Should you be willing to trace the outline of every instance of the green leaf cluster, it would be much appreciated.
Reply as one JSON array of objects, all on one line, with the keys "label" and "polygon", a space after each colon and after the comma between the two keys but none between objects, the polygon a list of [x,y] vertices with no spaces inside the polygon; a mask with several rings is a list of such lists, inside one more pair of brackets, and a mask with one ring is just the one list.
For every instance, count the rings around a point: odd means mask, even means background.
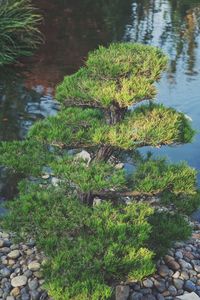
[{"label": "green leaf cluster", "polygon": [[41,142],[61,147],[73,148],[92,147],[100,145],[109,145],[114,148],[125,149],[135,149],[144,146],[157,146],[184,143],[190,142],[194,135],[194,130],[192,130],[189,122],[183,114],[171,108],[167,108],[162,105],[154,104],[146,104],[139,107],[131,112],[128,112],[123,120],[115,125],[107,125],[106,118],[100,110],[96,109],[83,109],[74,107],[66,108],[60,111],[56,116],[50,117],[36,123],[31,129],[28,136]]}]

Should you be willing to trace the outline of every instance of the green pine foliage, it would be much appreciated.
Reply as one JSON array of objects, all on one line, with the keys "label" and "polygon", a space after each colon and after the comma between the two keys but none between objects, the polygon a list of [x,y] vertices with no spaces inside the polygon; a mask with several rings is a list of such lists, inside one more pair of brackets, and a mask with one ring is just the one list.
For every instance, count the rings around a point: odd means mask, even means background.
[{"label": "green pine foliage", "polygon": [[58,86],[56,98],[67,106],[87,106],[109,108],[110,105],[115,104],[121,107],[126,107],[137,103],[145,99],[153,99],[156,94],[156,90],[154,86],[154,82],[159,79],[161,72],[165,69],[167,60],[166,58],[160,50],[150,46],[146,46],[138,44],[126,43],[112,44],[109,48],[99,47],[99,49],[89,54],[86,66],[73,75],[65,77],[63,83]]},{"label": "green pine foliage", "polygon": [[99,145],[110,145],[116,148],[127,150],[149,145],[156,146],[176,144],[191,142],[195,132],[192,130],[188,120],[185,118],[184,114],[177,112],[173,109],[164,107],[163,105],[153,104],[147,104],[140,107],[131,112],[128,113],[125,119],[115,125],[106,125],[106,119],[99,109],[82,109],[74,107],[66,108],[60,112],[54,117],[49,117],[44,120],[37,122],[31,129],[29,133],[29,137],[33,137],[39,141],[62,147],[72,148],[93,147]]},{"label": "green pine foliage", "polygon": [[195,132],[192,130],[188,121],[182,113],[177,112],[171,108],[167,108],[162,105],[153,104],[147,105],[143,105],[132,112],[128,113],[125,119],[113,126],[103,126],[97,129],[93,138],[96,144],[109,144],[116,148],[121,148],[126,150],[135,149],[144,146],[157,146],[176,144],[191,142]]},{"label": "green pine foliage", "polygon": [[33,140],[27,140],[23,141],[3,142],[0,142],[0,166],[3,165],[9,168],[20,175],[25,176],[41,176],[43,167],[49,163],[51,159],[51,154],[48,150],[48,147],[37,142]]},{"label": "green pine foliage", "polygon": [[143,163],[139,164],[136,170],[133,174],[132,179],[132,184],[138,191],[146,193],[161,193],[167,190],[169,192],[176,195],[195,195],[197,192],[197,181],[196,177],[197,175],[197,171],[189,166],[185,163],[173,164],[168,163],[166,160],[161,158],[162,159],[150,159]]},{"label": "green pine foliage", "polygon": [[[56,300],[104,300],[112,298],[115,285],[122,281],[140,280],[154,271],[154,254],[158,256],[164,253],[174,240],[187,238],[192,231],[181,215],[190,212],[200,204],[200,199],[196,179],[196,171],[184,163],[172,164],[163,159],[141,158],[132,175],[128,176],[124,170],[118,170],[110,157],[120,158],[123,151],[127,153],[143,146],[157,147],[191,142],[194,132],[185,116],[176,110],[152,103],[142,104],[142,100],[153,100],[156,94],[155,83],[160,77],[166,66],[166,58],[159,49],[149,46],[127,43],[114,43],[107,48],[101,47],[89,55],[84,67],[74,74],[66,77],[57,88],[56,97],[61,103],[61,109],[58,114],[35,123],[31,129],[25,141],[0,142],[0,164],[9,168],[29,180],[21,182],[19,186],[19,194],[14,201],[9,202],[9,213],[3,221],[3,225],[12,230],[17,230],[22,237],[35,236],[38,246],[45,251],[48,258],[44,273],[49,294]],[[176,213],[158,213],[146,203],[136,203],[145,195],[146,200],[159,193],[162,205],[173,206]],[[89,151],[90,159],[85,160],[76,155],[79,148]],[[128,194],[132,202],[127,206],[125,199]],[[42,176],[48,170],[50,176]],[[53,186],[52,176],[57,178]]]},{"label": "green pine foliage", "polygon": [[14,229],[20,231],[23,238],[27,235],[35,236],[38,242],[38,246],[41,247],[49,258],[45,267],[44,273],[46,277],[46,285],[51,295],[55,300],[82,299],[89,299],[93,300],[106,299],[110,299],[114,291],[114,283],[123,280],[138,280],[150,274],[154,271],[154,264],[152,259],[154,255],[152,251],[144,246],[150,235],[151,229],[148,219],[153,213],[153,209],[146,205],[134,202],[129,206],[115,205],[106,201],[92,208],[80,203],[76,197],[66,195],[66,189],[61,188],[43,187],[23,182],[20,187],[21,192],[19,196],[15,201],[9,202],[10,213],[5,220],[5,224],[8,228],[15,227]]},{"label": "green pine foliage", "polygon": [[174,214],[162,212],[158,212],[151,216],[150,217],[149,221],[152,227],[152,231],[148,243],[155,252],[157,257],[160,257],[168,252],[165,250],[168,249],[173,246],[173,242],[187,240],[189,236],[190,236],[192,232],[192,228],[190,227],[188,223],[183,217],[181,214],[177,213]]},{"label": "green pine foliage", "polygon": [[36,139],[41,142],[62,147],[80,148],[85,147],[91,147],[96,145],[93,140],[93,136],[97,128],[102,126],[104,124],[102,120],[103,119],[103,115],[101,111],[92,109],[87,109],[83,110],[80,108],[69,108],[62,110],[55,116],[51,117],[47,117],[45,120],[39,121],[30,129],[28,136],[32,138]]},{"label": "green pine foliage", "polygon": [[90,192],[91,190],[95,192],[104,190],[108,189],[121,190],[126,183],[125,174],[124,170],[118,170],[114,168],[111,164],[103,162],[93,163],[90,167],[84,160],[75,158],[68,156],[63,157],[53,161],[50,166],[53,171],[54,175],[62,180],[63,180],[69,184],[72,183],[78,191],[86,193]]},{"label": "green pine foliage", "polygon": [[36,49],[41,42],[41,35],[38,29],[38,26],[41,20],[41,16],[35,10],[29,0],[21,0],[17,1],[13,0],[2,0],[0,4],[0,66],[4,64],[10,63],[14,61],[18,58],[23,56],[27,56],[31,55],[33,50]]}]

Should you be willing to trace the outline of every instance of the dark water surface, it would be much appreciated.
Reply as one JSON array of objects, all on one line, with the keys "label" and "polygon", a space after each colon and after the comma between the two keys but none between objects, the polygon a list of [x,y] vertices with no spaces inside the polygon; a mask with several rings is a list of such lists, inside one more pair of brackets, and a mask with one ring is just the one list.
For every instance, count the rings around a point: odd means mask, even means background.
[{"label": "dark water surface", "polygon": [[[113,41],[136,41],[161,47],[168,55],[170,59],[168,71],[164,74],[158,86],[158,101],[182,111],[192,119],[193,126],[198,132],[192,144],[173,147],[164,147],[160,149],[141,149],[142,153],[150,150],[157,155],[166,155],[173,161],[185,160],[192,166],[200,171],[200,137],[199,133],[200,125],[200,0],[91,0],[78,0],[74,1],[54,0],[43,1],[35,0],[35,5],[44,13],[44,21],[41,28],[45,38],[45,42],[33,57],[22,61],[16,66],[0,69],[0,140],[11,140],[24,138],[28,129],[35,120],[57,113],[57,105],[53,97],[55,85],[62,80],[64,75],[73,73],[83,64],[88,52],[94,49],[100,44],[106,45]],[[1,167],[0,172],[0,199],[11,196],[15,180],[10,177]]]}]

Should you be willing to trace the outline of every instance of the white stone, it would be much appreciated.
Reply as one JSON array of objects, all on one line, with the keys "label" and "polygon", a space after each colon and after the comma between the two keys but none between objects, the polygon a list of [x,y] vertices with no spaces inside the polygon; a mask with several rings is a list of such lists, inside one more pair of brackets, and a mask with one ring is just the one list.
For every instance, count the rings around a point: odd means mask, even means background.
[{"label": "white stone", "polygon": [[119,163],[115,165],[115,167],[118,171],[119,170],[124,168],[124,164],[123,163]]},{"label": "white stone", "polygon": [[19,250],[15,250],[11,251],[9,254],[8,252],[8,257],[11,259],[17,259],[20,255],[20,254]]},{"label": "white stone", "polygon": [[85,161],[90,162],[91,158],[90,154],[86,151],[84,150],[79,153],[75,155],[77,156],[74,156],[78,159],[81,159]]},{"label": "white stone", "polygon": [[13,278],[11,281],[11,285],[14,287],[18,287],[26,285],[27,281],[27,277],[23,275],[22,276],[18,276]]},{"label": "white stone", "polygon": [[184,300],[200,300],[200,297],[195,293],[194,292],[180,296],[177,297],[177,299]]}]

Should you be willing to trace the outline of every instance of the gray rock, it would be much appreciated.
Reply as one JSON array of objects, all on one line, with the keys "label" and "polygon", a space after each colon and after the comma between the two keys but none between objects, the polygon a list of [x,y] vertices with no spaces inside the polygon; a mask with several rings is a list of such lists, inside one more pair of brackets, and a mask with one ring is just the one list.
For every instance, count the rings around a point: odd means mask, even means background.
[{"label": "gray rock", "polygon": [[165,281],[163,280],[155,280],[154,283],[154,285],[156,288],[160,293],[164,292],[166,288],[165,283]]},{"label": "gray rock", "polygon": [[175,254],[176,258],[181,259],[183,259],[183,255],[181,251],[177,251]]},{"label": "gray rock", "polygon": [[170,285],[172,286],[169,286],[168,290],[170,293],[170,295],[175,296],[177,295],[177,290],[174,286]]},{"label": "gray rock", "polygon": [[191,270],[192,269],[192,265],[184,260],[182,259],[180,259],[179,262],[183,270],[184,269]]},{"label": "gray rock", "polygon": [[163,277],[165,277],[169,275],[170,271],[170,270],[166,265],[162,265],[160,266],[159,266],[158,270],[158,274],[162,276]]},{"label": "gray rock", "polygon": [[31,300],[39,300],[40,298],[40,292],[36,291],[31,291],[30,296],[31,294]]},{"label": "gray rock", "polygon": [[189,278],[188,272],[186,271],[182,271],[180,277],[180,278],[184,280],[188,280]]},{"label": "gray rock", "polygon": [[151,289],[149,288],[143,288],[141,289],[140,289],[139,293],[140,291],[143,295],[147,295],[152,293]]},{"label": "gray rock", "polygon": [[29,295],[30,294],[24,294],[21,296],[21,300],[30,300],[31,299]]},{"label": "gray rock", "polygon": [[0,239],[0,248],[4,247],[5,245],[4,240]]},{"label": "gray rock", "polygon": [[3,293],[3,291],[0,287],[0,297],[2,297]]},{"label": "gray rock", "polygon": [[14,300],[16,299],[12,296],[7,296],[6,300]]},{"label": "gray rock", "polygon": [[118,285],[116,288],[116,300],[127,300],[129,296],[130,289],[129,286],[125,285]]},{"label": "gray rock", "polygon": [[161,294],[157,294],[157,300],[165,300],[164,296]]},{"label": "gray rock", "polygon": [[18,287],[26,285],[27,281],[27,277],[23,275],[22,276],[18,276],[13,278],[11,281],[11,285],[14,287]]},{"label": "gray rock", "polygon": [[26,270],[24,273],[24,275],[28,278],[30,278],[32,276],[33,272],[30,270]]},{"label": "gray rock", "polygon": [[36,290],[38,288],[39,284],[37,279],[34,279],[30,281],[29,280],[28,285],[30,290]]},{"label": "gray rock", "polygon": [[10,277],[11,272],[12,271],[8,268],[5,267],[0,270],[0,275],[3,277]]},{"label": "gray rock", "polygon": [[196,288],[194,283],[190,280],[187,280],[184,285],[184,289],[189,292],[194,292]]},{"label": "gray rock", "polygon": [[40,268],[40,263],[36,262],[38,261],[34,261],[28,264],[28,269],[32,271],[38,271]]},{"label": "gray rock", "polygon": [[90,162],[91,158],[90,154],[86,151],[84,150],[80,152],[81,153],[76,154],[75,158],[78,159],[84,160],[85,161]]},{"label": "gray rock", "polygon": [[15,244],[14,244],[10,246],[10,249],[13,250],[19,250],[19,245]]},{"label": "gray rock", "polygon": [[178,279],[180,275],[180,273],[181,272],[177,271],[173,274],[172,278],[173,276],[174,279]]},{"label": "gray rock", "polygon": [[152,295],[147,295],[143,297],[143,300],[156,300],[156,297]]},{"label": "gray rock", "polygon": [[183,288],[184,282],[183,280],[176,278],[178,279],[174,279],[173,282],[175,287],[179,290]]},{"label": "gray rock", "polygon": [[192,292],[194,293],[185,294],[181,296],[178,297],[178,299],[183,300],[199,300],[199,298],[196,293]]},{"label": "gray rock", "polygon": [[4,232],[1,234],[1,236],[4,240],[5,239],[9,238],[9,234]]},{"label": "gray rock", "polygon": [[143,294],[138,292],[134,292],[130,297],[130,300],[143,300]]},{"label": "gray rock", "polygon": [[152,288],[153,287],[153,283],[152,280],[151,280],[147,278],[147,279],[143,281],[143,286],[147,288]]},{"label": "gray rock", "polygon": [[199,273],[200,273],[200,266],[198,265],[194,265],[194,270]]}]

